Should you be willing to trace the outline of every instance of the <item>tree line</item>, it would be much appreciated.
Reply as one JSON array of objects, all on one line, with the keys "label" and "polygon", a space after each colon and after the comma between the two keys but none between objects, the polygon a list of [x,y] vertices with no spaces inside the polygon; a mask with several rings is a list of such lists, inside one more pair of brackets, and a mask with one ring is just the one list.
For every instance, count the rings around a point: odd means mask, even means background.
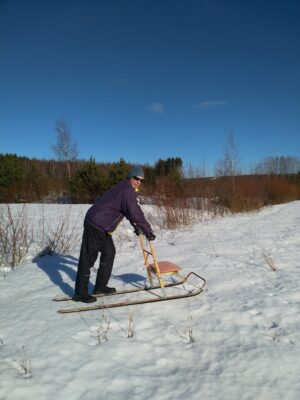
[{"label": "tree line", "polygon": [[[99,163],[92,157],[88,160],[68,160],[67,164],[65,160],[46,160],[32,159],[11,154],[0,154],[0,202],[54,202],[91,203],[111,186],[126,178],[132,165],[123,159],[110,163]],[[142,166],[145,172],[145,178],[144,193],[149,195],[159,193],[169,196],[172,192],[180,194],[186,186],[182,159],[178,157],[160,159],[152,166],[147,164]],[[258,164],[254,171],[252,176],[273,175],[287,177],[290,182],[300,185],[300,159],[293,157],[269,157]],[[221,174],[221,167],[216,179],[220,179],[223,176],[236,176],[241,174],[232,169],[224,167]],[[228,166],[228,157],[223,165]],[[208,180],[203,180],[202,187],[205,182],[208,186]]]},{"label": "tree line", "polygon": [[[14,154],[0,154],[0,202],[72,202],[91,203],[107,189],[121,180],[126,178],[132,165],[121,158],[118,162],[106,163],[99,163],[92,157],[88,160],[79,160],[73,159],[63,160],[46,160],[32,159],[25,157],[21,157]],[[183,164],[180,158],[159,159],[154,166],[148,165],[142,165],[145,172],[145,179],[148,187],[153,186],[162,179],[167,177],[173,181],[178,182],[183,176],[182,170]]]}]

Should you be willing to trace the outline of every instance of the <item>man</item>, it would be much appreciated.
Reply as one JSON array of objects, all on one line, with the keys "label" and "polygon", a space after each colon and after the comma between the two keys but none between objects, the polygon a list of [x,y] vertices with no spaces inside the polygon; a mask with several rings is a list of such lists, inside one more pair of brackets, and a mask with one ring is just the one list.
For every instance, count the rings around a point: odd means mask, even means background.
[{"label": "man", "polygon": [[127,179],[122,181],[105,192],[86,213],[84,224],[84,229],[81,248],[75,287],[75,294],[72,299],[79,302],[90,303],[96,301],[96,297],[88,294],[88,287],[90,275],[90,271],[97,259],[99,251],[101,253],[100,262],[93,294],[109,294],[115,292],[116,288],[108,287],[107,285],[111,275],[115,254],[115,248],[111,234],[125,216],[134,228],[137,235],[142,231],[149,240],[154,240],[155,236],[140,207],[137,197],[138,190],[144,178],[144,171],[138,166],[134,166],[130,172]]}]

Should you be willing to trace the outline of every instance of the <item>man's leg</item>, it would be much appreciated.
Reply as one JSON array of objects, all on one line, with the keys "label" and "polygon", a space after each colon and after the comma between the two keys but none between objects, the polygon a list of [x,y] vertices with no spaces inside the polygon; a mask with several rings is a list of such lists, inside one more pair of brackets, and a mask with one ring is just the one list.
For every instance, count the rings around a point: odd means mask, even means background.
[{"label": "man's leg", "polygon": [[98,257],[98,253],[103,246],[105,237],[104,238],[105,234],[101,232],[86,222],[84,225],[84,229],[81,248],[79,261],[75,287],[75,294],[79,296],[84,297],[88,295],[88,287],[90,275],[90,270],[93,266]]},{"label": "man's leg", "polygon": [[97,292],[97,290],[104,286],[106,286],[110,278],[113,266],[116,251],[113,240],[111,235],[107,235],[104,241],[104,245],[101,249],[100,263],[97,275],[94,292]]}]

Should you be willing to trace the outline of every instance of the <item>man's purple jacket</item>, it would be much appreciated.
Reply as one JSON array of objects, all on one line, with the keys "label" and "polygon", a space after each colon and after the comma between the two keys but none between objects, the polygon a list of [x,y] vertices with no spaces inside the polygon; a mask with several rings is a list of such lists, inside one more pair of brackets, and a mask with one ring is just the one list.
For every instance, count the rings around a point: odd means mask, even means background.
[{"label": "man's purple jacket", "polygon": [[129,180],[124,180],[115,185],[103,194],[87,212],[85,220],[93,226],[106,233],[112,233],[125,216],[128,219],[132,226],[140,228],[146,236],[152,232],[151,226],[147,222],[139,204],[138,203],[137,195]]}]

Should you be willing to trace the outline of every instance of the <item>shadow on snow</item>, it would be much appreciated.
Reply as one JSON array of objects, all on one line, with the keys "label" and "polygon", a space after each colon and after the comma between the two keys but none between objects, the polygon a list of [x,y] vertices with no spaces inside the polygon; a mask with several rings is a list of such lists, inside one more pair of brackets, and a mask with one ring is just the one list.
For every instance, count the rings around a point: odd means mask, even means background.
[{"label": "shadow on snow", "polygon": [[[67,255],[63,256],[56,254],[52,254],[54,255],[36,256],[33,260],[42,271],[49,277],[50,281],[60,288],[62,292],[69,296],[73,295],[74,291],[74,283],[76,278],[78,259],[72,256]],[[64,280],[64,275],[67,275],[70,281],[73,283],[72,286]]]},{"label": "shadow on snow", "polygon": [[[33,260],[37,265],[49,278],[64,294],[71,296],[74,294],[74,290],[77,271],[78,259],[69,255],[64,256],[56,254],[51,255],[37,256]],[[145,285],[146,281],[146,277],[135,273],[127,273],[118,275],[112,274],[112,278],[125,284],[130,284],[135,287],[140,287]],[[89,286],[89,292],[92,293],[94,286],[90,281]],[[64,275],[67,275],[67,280],[70,282],[66,282]]]}]

